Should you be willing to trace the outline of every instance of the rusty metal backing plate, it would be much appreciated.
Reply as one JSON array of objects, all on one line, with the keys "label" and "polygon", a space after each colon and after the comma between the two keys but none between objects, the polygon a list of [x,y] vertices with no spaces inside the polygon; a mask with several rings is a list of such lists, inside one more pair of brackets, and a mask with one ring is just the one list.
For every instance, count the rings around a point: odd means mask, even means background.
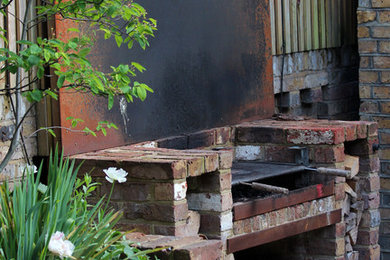
[{"label": "rusty metal backing plate", "polygon": [[[60,98],[61,125],[70,126],[64,119],[69,116],[75,116],[85,119],[88,127],[94,127],[99,120],[109,120],[120,126],[120,131],[109,131],[108,137],[84,137],[79,133],[71,133],[66,130],[62,130],[62,143],[66,154],[72,154],[175,135],[262,118],[269,118],[274,110],[269,4],[268,0],[257,1],[249,0],[165,0],[161,1],[151,0],[139,0],[138,2],[148,10],[150,16],[158,20],[158,30],[155,38],[150,40],[151,47],[143,52],[138,46],[129,51],[126,47],[118,49],[114,41],[109,42],[102,40],[103,35],[98,35],[98,40],[90,57],[94,65],[104,70],[108,70],[110,65],[115,65],[137,61],[146,67],[147,71],[135,80],[148,84],[156,93],[149,95],[144,102],[137,101],[121,108],[119,99],[115,100],[114,108],[108,112],[106,100],[77,94],[62,92]],[[57,20],[57,34],[66,33],[67,24]]]}]

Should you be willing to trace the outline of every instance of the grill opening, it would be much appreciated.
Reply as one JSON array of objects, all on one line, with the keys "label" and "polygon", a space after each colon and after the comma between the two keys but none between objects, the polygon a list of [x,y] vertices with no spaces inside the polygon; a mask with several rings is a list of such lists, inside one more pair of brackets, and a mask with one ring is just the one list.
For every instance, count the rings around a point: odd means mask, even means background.
[{"label": "grill opening", "polygon": [[[275,176],[267,177],[265,178],[260,171],[257,175],[253,175],[251,179],[246,178],[245,183],[250,183],[252,182],[264,184],[287,189],[291,192],[314,185],[327,183],[334,177],[322,175],[312,171],[304,170],[292,171],[280,174],[276,165],[272,164]],[[278,198],[276,197],[286,196],[286,194],[277,193],[272,191],[260,190],[255,189],[236,180],[232,186],[232,190],[233,202],[243,202],[261,198],[273,197]],[[241,178],[240,173],[245,172],[239,170],[237,166],[233,175],[233,179],[239,180]],[[263,168],[265,163],[260,163]],[[286,165],[280,165],[283,167]],[[270,173],[266,173],[268,176]]]}]

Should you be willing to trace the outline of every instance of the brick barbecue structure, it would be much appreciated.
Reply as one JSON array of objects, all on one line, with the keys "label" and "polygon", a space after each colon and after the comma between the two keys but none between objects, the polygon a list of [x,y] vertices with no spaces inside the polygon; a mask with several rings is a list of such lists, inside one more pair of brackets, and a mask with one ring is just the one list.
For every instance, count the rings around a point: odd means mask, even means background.
[{"label": "brick barbecue structure", "polygon": [[[250,249],[261,255],[262,245],[269,247],[265,251],[270,254],[273,243],[280,243],[287,239],[289,245],[293,245],[294,251],[284,250],[279,244],[273,259],[329,259],[379,259],[380,251],[378,244],[379,222],[379,160],[376,149],[377,140],[377,123],[367,122],[312,120],[293,121],[269,120],[252,121],[238,125],[213,129],[159,140],[71,156],[83,163],[81,173],[87,172],[93,167],[92,176],[103,183],[95,196],[101,196],[109,192],[109,185],[105,184],[103,169],[110,167],[121,167],[129,173],[127,183],[116,184],[111,206],[124,211],[124,217],[119,227],[128,230],[136,228],[139,233],[130,234],[128,238],[136,243],[141,241],[144,248],[169,247],[156,255],[163,259],[238,259]],[[338,177],[314,172],[310,175],[313,182],[291,190],[288,195],[272,194],[251,200],[238,201],[234,194],[234,183],[237,165],[256,162],[295,163],[297,151],[290,148],[299,146],[307,148],[310,167],[325,167],[343,169],[347,157],[359,158],[359,171],[355,177]],[[282,175],[279,180],[287,178]]]}]

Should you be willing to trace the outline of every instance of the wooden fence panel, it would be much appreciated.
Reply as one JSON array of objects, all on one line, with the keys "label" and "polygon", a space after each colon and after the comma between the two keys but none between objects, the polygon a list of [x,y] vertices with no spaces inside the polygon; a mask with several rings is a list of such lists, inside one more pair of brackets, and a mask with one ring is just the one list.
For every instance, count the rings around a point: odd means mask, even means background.
[{"label": "wooden fence panel", "polygon": [[271,16],[272,41],[273,45],[272,49],[273,55],[283,54],[283,37],[285,45],[285,53],[308,51],[317,49],[339,47],[345,44],[354,44],[356,41],[356,5],[355,1],[347,0],[270,0]]}]

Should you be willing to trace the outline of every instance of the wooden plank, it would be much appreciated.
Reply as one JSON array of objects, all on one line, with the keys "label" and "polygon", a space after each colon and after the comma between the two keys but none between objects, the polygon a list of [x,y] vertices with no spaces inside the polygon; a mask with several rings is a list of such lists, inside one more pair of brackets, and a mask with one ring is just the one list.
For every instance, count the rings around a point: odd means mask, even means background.
[{"label": "wooden plank", "polygon": [[311,1],[313,0],[305,0],[305,27],[304,25],[305,33],[305,50],[312,50],[312,29],[311,10]]},{"label": "wooden plank", "polygon": [[283,4],[284,22],[284,31],[285,49],[285,53],[291,53],[291,32],[290,13],[290,0],[283,0]]},{"label": "wooden plank", "polygon": [[[6,78],[5,78],[6,76],[4,72],[0,74],[0,89],[4,89],[5,88]],[[0,27],[3,28],[4,28],[5,22],[5,17],[0,12]],[[5,46],[5,44],[1,37],[0,39],[0,48],[4,48]],[[1,65],[3,64],[2,62]]]},{"label": "wooden plank", "polygon": [[341,44],[342,44],[346,43],[347,39],[348,30],[347,29],[347,8],[346,10],[347,5],[347,1],[343,0],[342,0],[341,7],[342,8],[341,12],[342,16],[341,29]]},{"label": "wooden plank", "polygon": [[319,0],[319,16],[320,38],[320,48],[326,48],[327,39],[326,34],[326,16],[325,7],[326,3],[325,0]]},{"label": "wooden plank", "polygon": [[326,48],[330,48],[332,44],[332,26],[331,3],[332,0],[325,0],[326,2],[325,8],[326,20],[326,38],[327,36],[326,43]]},{"label": "wooden plank", "polygon": [[260,231],[246,234],[230,238],[227,241],[227,252],[228,254],[232,253],[257,246],[292,236],[317,229],[331,225],[337,223],[341,221],[341,209],[330,212],[296,221]]},{"label": "wooden plank", "polygon": [[270,0],[270,12],[271,24],[271,28],[272,46],[272,55],[276,55],[277,54],[276,50],[277,46],[276,37],[276,27],[275,18],[276,20],[275,13],[275,6],[274,1],[276,0]]},{"label": "wooden plank", "polygon": [[299,48],[298,43],[299,42],[298,37],[298,24],[297,5],[297,0],[290,0],[290,9],[291,27],[291,44],[292,52],[298,52]]},{"label": "wooden plank", "polygon": [[319,24],[318,5],[318,1],[320,0],[312,0],[311,12],[312,22],[312,40],[313,44],[312,48],[315,49],[319,49],[319,42],[320,38],[319,29]]},{"label": "wooden plank", "polygon": [[304,16],[304,1],[299,1],[298,4],[297,12],[298,20],[298,26],[299,30],[298,37],[298,43],[299,51],[305,51],[305,35]]},{"label": "wooden plank", "polygon": [[276,48],[276,52],[277,54],[281,54],[283,53],[282,44],[283,35],[282,34],[282,6],[281,1],[284,1],[282,0],[275,0],[275,4],[276,24],[276,43],[277,41]]},{"label": "wooden plank", "polygon": [[334,193],[334,182],[332,181],[325,184],[321,184],[309,186],[301,189],[295,190],[290,191],[289,195],[283,196],[278,195],[246,202],[238,202],[233,205],[233,220],[235,221],[248,218],[254,216],[262,214],[268,212],[295,205],[309,201],[333,195]]},{"label": "wooden plank", "polygon": [[338,47],[339,45],[339,36],[340,38],[339,31],[339,20],[340,16],[339,13],[339,6],[338,4],[340,0],[332,0],[332,12],[333,30],[333,38],[332,47]]},{"label": "wooden plank", "polygon": [[[16,8],[15,1],[11,1],[13,2],[8,6],[7,11],[7,28],[8,32],[7,36],[8,40],[8,47],[10,51],[16,52],[17,31],[16,28],[16,20],[14,15],[16,11]],[[10,87],[13,88],[15,87],[16,79],[16,74],[9,74],[8,79],[9,77],[9,82],[8,82]]]}]

